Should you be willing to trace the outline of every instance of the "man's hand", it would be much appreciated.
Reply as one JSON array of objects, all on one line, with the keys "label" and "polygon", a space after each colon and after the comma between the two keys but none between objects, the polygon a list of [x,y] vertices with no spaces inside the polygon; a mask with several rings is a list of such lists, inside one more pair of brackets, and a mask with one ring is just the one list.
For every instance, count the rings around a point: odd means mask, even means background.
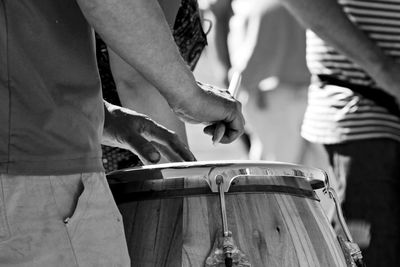
[{"label": "man's hand", "polygon": [[168,100],[169,104],[177,115],[183,120],[190,123],[200,123],[209,124],[204,130],[205,134],[213,135],[217,123],[223,123],[226,129],[223,138],[221,139],[221,143],[230,143],[243,134],[245,121],[241,111],[241,103],[232,97],[227,90],[224,90],[214,86],[198,83],[199,90],[196,90],[196,94],[189,97],[183,95],[180,99],[175,98],[176,101]]},{"label": "man's hand", "polygon": [[157,163],[160,159],[162,153],[166,159],[174,162],[181,161],[196,161],[195,157],[173,132],[158,124],[146,116],[128,109],[113,105],[104,101],[105,113],[105,119],[102,144],[127,149],[138,155],[141,160],[145,163]]}]

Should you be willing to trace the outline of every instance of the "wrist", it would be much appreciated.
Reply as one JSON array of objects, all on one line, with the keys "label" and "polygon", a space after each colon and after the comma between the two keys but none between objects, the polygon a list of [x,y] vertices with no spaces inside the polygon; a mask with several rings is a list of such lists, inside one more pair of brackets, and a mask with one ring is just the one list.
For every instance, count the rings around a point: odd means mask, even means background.
[{"label": "wrist", "polygon": [[183,82],[174,87],[163,94],[171,108],[175,109],[181,107],[185,107],[192,106],[196,104],[196,99],[200,99],[200,94],[202,93],[202,89],[198,86],[195,80],[192,81],[184,82]]}]

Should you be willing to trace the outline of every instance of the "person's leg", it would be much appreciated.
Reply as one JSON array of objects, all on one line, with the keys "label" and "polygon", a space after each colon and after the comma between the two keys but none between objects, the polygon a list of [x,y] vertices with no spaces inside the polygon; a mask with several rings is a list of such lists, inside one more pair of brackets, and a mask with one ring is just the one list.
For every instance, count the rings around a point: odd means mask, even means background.
[{"label": "person's leg", "polygon": [[53,266],[63,267],[120,266],[126,267],[130,266],[128,253],[120,214],[114,203],[109,189],[106,183],[104,174],[83,174],[59,176],[18,176],[1,174],[0,209],[0,266],[34,267]]},{"label": "person's leg", "polygon": [[56,202],[61,215],[64,221],[67,232],[79,266],[101,266],[126,267],[130,266],[129,254],[128,252],[121,215],[115,203],[107,182],[104,173],[85,173],[81,175],[81,186],[83,186],[83,190],[72,209],[65,209],[73,199],[68,199],[68,191],[70,187],[69,179],[64,177],[52,179],[52,184]]},{"label": "person's leg", "polygon": [[346,181],[343,188],[345,192],[342,207],[349,227],[354,239],[361,246],[366,266],[400,266],[400,226],[400,169],[399,165],[400,155],[400,143],[387,139],[373,139],[375,140],[355,141],[346,144],[326,146],[331,162],[335,171],[335,175],[339,181]]},{"label": "person's leg", "polygon": [[210,1],[209,10],[202,10],[206,13],[209,11],[212,13],[213,17],[214,36],[213,37],[216,51],[216,55],[223,68],[225,68],[226,75],[224,78],[225,85],[228,86],[229,82],[228,72],[231,67],[231,64],[227,40],[230,29],[229,25],[229,21],[232,15],[231,0],[220,0],[216,1]]},{"label": "person's leg", "polygon": [[3,221],[2,224],[6,234],[0,241],[0,266],[37,267],[47,266],[74,267],[78,266],[62,219],[59,215],[54,199],[49,176],[17,176],[0,174],[1,184],[0,198]]}]

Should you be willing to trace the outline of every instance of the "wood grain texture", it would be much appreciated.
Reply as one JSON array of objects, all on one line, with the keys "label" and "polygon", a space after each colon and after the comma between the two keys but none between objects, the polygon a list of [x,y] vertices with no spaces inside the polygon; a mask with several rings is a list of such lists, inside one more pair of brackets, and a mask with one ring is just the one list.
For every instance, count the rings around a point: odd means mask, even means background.
[{"label": "wood grain texture", "polygon": [[[346,266],[343,256],[333,231],[325,217],[317,200],[283,193],[245,193],[226,194],[227,216],[229,228],[238,247],[249,259],[253,267],[272,266],[280,267],[285,266],[291,267],[304,266]],[[123,215],[127,239],[133,266],[142,267],[178,266],[191,267],[204,266],[205,262],[213,247],[216,238],[222,234],[222,226],[219,199],[217,195],[202,195],[171,199],[159,199],[130,202],[118,205]],[[239,184],[265,185],[266,184],[287,186],[301,188],[305,190],[313,190],[305,179],[291,179],[279,177],[259,177],[245,177],[239,181]],[[202,177],[197,179],[189,178],[182,180],[184,188],[193,188],[207,186]],[[160,191],[169,189],[158,184],[156,186]],[[151,190],[151,185],[147,183],[144,189]]]},{"label": "wood grain texture", "polygon": [[182,234],[182,199],[169,199],[163,200],[144,201],[118,205],[123,217],[126,235],[132,266],[168,266],[172,267],[181,266]]}]

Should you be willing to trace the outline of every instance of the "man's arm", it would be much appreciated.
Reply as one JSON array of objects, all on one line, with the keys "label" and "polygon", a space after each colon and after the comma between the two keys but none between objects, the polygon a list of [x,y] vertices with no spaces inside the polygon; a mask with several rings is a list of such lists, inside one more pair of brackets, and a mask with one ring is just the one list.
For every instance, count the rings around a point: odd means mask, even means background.
[{"label": "man's arm", "polygon": [[170,32],[170,30],[160,6],[156,0],[77,0],[85,16],[89,22],[101,36],[107,45],[117,54],[129,64],[139,71],[153,84],[158,87],[160,91],[168,97],[174,97],[171,92],[181,91],[182,96],[195,95],[198,89],[195,85],[195,81],[191,72],[186,66],[181,57]]},{"label": "man's arm", "polygon": [[109,47],[129,64],[137,70],[152,84],[160,91],[174,111],[182,118],[194,122],[212,123],[221,121],[225,123],[228,129],[222,142],[231,142],[243,133],[244,120],[242,116],[240,103],[233,99],[207,90],[202,90],[197,84],[193,75],[181,57],[173,39],[160,6],[156,0],[77,0],[79,5],[88,21],[102,37]]},{"label": "man's arm", "polygon": [[400,79],[397,78],[400,68],[390,57],[386,56],[380,48],[349,20],[336,0],[282,0],[282,2],[304,26],[312,30],[322,39],[337,49],[355,63],[362,67],[378,84],[382,89],[400,99]]},{"label": "man's arm", "polygon": [[142,75],[123,60],[111,50],[108,50],[111,70],[119,97],[122,106],[136,111],[145,114],[155,121],[161,124],[167,128],[173,131],[180,137],[183,142],[187,144],[187,139],[185,125],[173,112],[165,99],[154,86],[147,81]]}]

